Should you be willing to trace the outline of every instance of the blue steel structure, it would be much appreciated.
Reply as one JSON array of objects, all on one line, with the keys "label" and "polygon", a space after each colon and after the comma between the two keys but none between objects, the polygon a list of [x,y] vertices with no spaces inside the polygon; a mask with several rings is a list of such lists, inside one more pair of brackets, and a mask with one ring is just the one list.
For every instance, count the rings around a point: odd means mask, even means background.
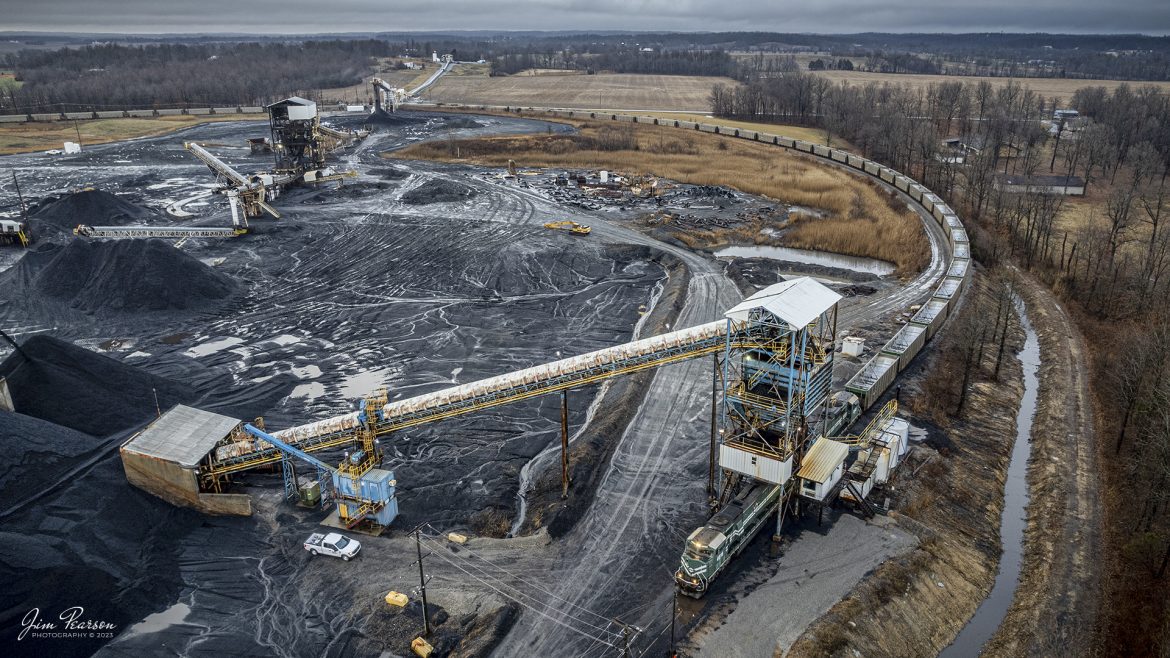
[{"label": "blue steel structure", "polygon": [[351,528],[364,520],[382,528],[392,523],[398,512],[393,472],[376,468],[371,468],[359,473],[354,467],[359,465],[367,458],[360,450],[347,457],[340,467],[334,467],[246,422],[243,427],[245,431],[281,452],[284,478],[284,486],[286,494],[296,495],[295,471],[291,464],[291,457],[296,457],[316,467],[319,475],[319,481],[325,481],[324,472],[331,473],[332,496],[338,505],[340,518]]}]

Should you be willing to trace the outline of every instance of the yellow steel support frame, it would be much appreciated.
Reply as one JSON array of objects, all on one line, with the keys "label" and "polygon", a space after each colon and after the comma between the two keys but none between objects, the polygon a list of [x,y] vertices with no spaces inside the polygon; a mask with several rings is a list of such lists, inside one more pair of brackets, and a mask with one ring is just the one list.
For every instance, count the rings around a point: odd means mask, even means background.
[{"label": "yellow steel support frame", "polygon": [[[726,350],[726,342],[697,349],[692,351],[668,355],[662,358],[616,369],[585,378],[538,388],[429,416],[359,428],[354,432],[338,436],[314,445],[301,448],[307,452],[313,452],[341,447],[363,440],[362,433],[370,432],[370,442],[376,436],[498,406],[599,382],[611,378],[720,352]],[[221,467],[212,465],[200,473],[205,481],[216,480],[226,475],[278,462],[281,458],[279,454],[258,457],[257,459]],[[758,345],[759,341],[737,340],[731,343],[732,348],[741,348]],[[371,411],[367,406],[367,418],[375,418]]]},{"label": "yellow steel support frame", "polygon": [[862,446],[871,441],[876,432],[890,420],[894,417],[898,408],[898,404],[896,399],[890,399],[875,416],[860,434],[854,434],[835,437],[827,437],[831,440],[853,446]]}]

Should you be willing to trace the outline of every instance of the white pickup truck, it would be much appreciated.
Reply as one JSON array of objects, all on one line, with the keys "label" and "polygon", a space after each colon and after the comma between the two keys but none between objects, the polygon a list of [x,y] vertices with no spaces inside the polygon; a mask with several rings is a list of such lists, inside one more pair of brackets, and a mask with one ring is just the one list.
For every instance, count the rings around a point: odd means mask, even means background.
[{"label": "white pickup truck", "polygon": [[324,554],[342,558],[343,560],[348,561],[357,554],[361,547],[359,542],[337,533],[313,533],[303,546],[313,555]]}]

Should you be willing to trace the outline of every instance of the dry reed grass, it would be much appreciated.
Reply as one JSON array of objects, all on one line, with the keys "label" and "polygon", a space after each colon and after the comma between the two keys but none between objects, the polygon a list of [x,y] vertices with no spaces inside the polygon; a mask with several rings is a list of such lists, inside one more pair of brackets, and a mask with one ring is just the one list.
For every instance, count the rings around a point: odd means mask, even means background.
[{"label": "dry reed grass", "polygon": [[884,260],[895,264],[900,277],[919,271],[929,263],[930,251],[918,218],[899,199],[861,176],[773,146],[702,133],[648,125],[616,125],[592,121],[566,121],[580,129],[576,134],[510,136],[423,142],[392,153],[387,157],[471,163],[486,166],[505,166],[511,158],[520,166],[611,170],[634,174],[650,174],[690,184],[722,185],[789,204],[826,210],[826,217],[800,219],[781,237],[784,245]]}]

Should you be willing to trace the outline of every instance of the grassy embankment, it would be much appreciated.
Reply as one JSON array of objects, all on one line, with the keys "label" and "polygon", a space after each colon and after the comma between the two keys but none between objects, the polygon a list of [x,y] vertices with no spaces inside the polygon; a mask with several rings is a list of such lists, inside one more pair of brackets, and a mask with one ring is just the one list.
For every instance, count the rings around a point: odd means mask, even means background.
[{"label": "grassy embankment", "polygon": [[0,124],[0,155],[59,149],[65,141],[77,141],[80,129],[82,146],[93,145],[135,138],[161,135],[206,122],[265,119],[265,115],[241,115],[234,114],[219,116],[169,116],[153,118],[121,118],[74,121],[64,121]]},{"label": "grassy embankment", "polygon": [[[949,425],[932,431],[929,440],[915,447],[885,492],[900,526],[918,536],[919,546],[906,554],[881,564],[858,586],[805,631],[786,655],[790,658],[821,656],[935,656],[954,639],[992,587],[999,557],[999,525],[1004,503],[1004,483],[1015,436],[1015,412],[1023,395],[1022,366],[1014,355],[1024,342],[1024,334],[1017,319],[1006,334],[1007,350],[998,378],[992,375],[997,354],[994,336],[983,350],[960,418],[948,417],[954,406],[953,380],[962,349],[954,330],[940,335],[939,342],[913,365],[902,382],[904,406],[921,422],[931,417]],[[965,317],[990,312],[970,300],[986,293],[984,276],[978,275],[960,313]]]},{"label": "grassy embankment", "polygon": [[[595,121],[572,121],[579,131],[575,134],[531,135],[423,142],[393,153],[388,157],[470,163],[488,166],[505,166],[511,158],[522,166],[582,169],[608,169],[629,174],[649,174],[686,183],[726,186],[791,204],[826,210],[826,217],[794,216],[793,223],[780,240],[783,245],[886,260],[896,265],[899,276],[917,272],[929,262],[930,252],[917,216],[901,201],[867,179],[772,146],[701,133],[647,125],[617,126]],[[767,243],[769,238],[757,234],[729,236],[750,243]]]}]

